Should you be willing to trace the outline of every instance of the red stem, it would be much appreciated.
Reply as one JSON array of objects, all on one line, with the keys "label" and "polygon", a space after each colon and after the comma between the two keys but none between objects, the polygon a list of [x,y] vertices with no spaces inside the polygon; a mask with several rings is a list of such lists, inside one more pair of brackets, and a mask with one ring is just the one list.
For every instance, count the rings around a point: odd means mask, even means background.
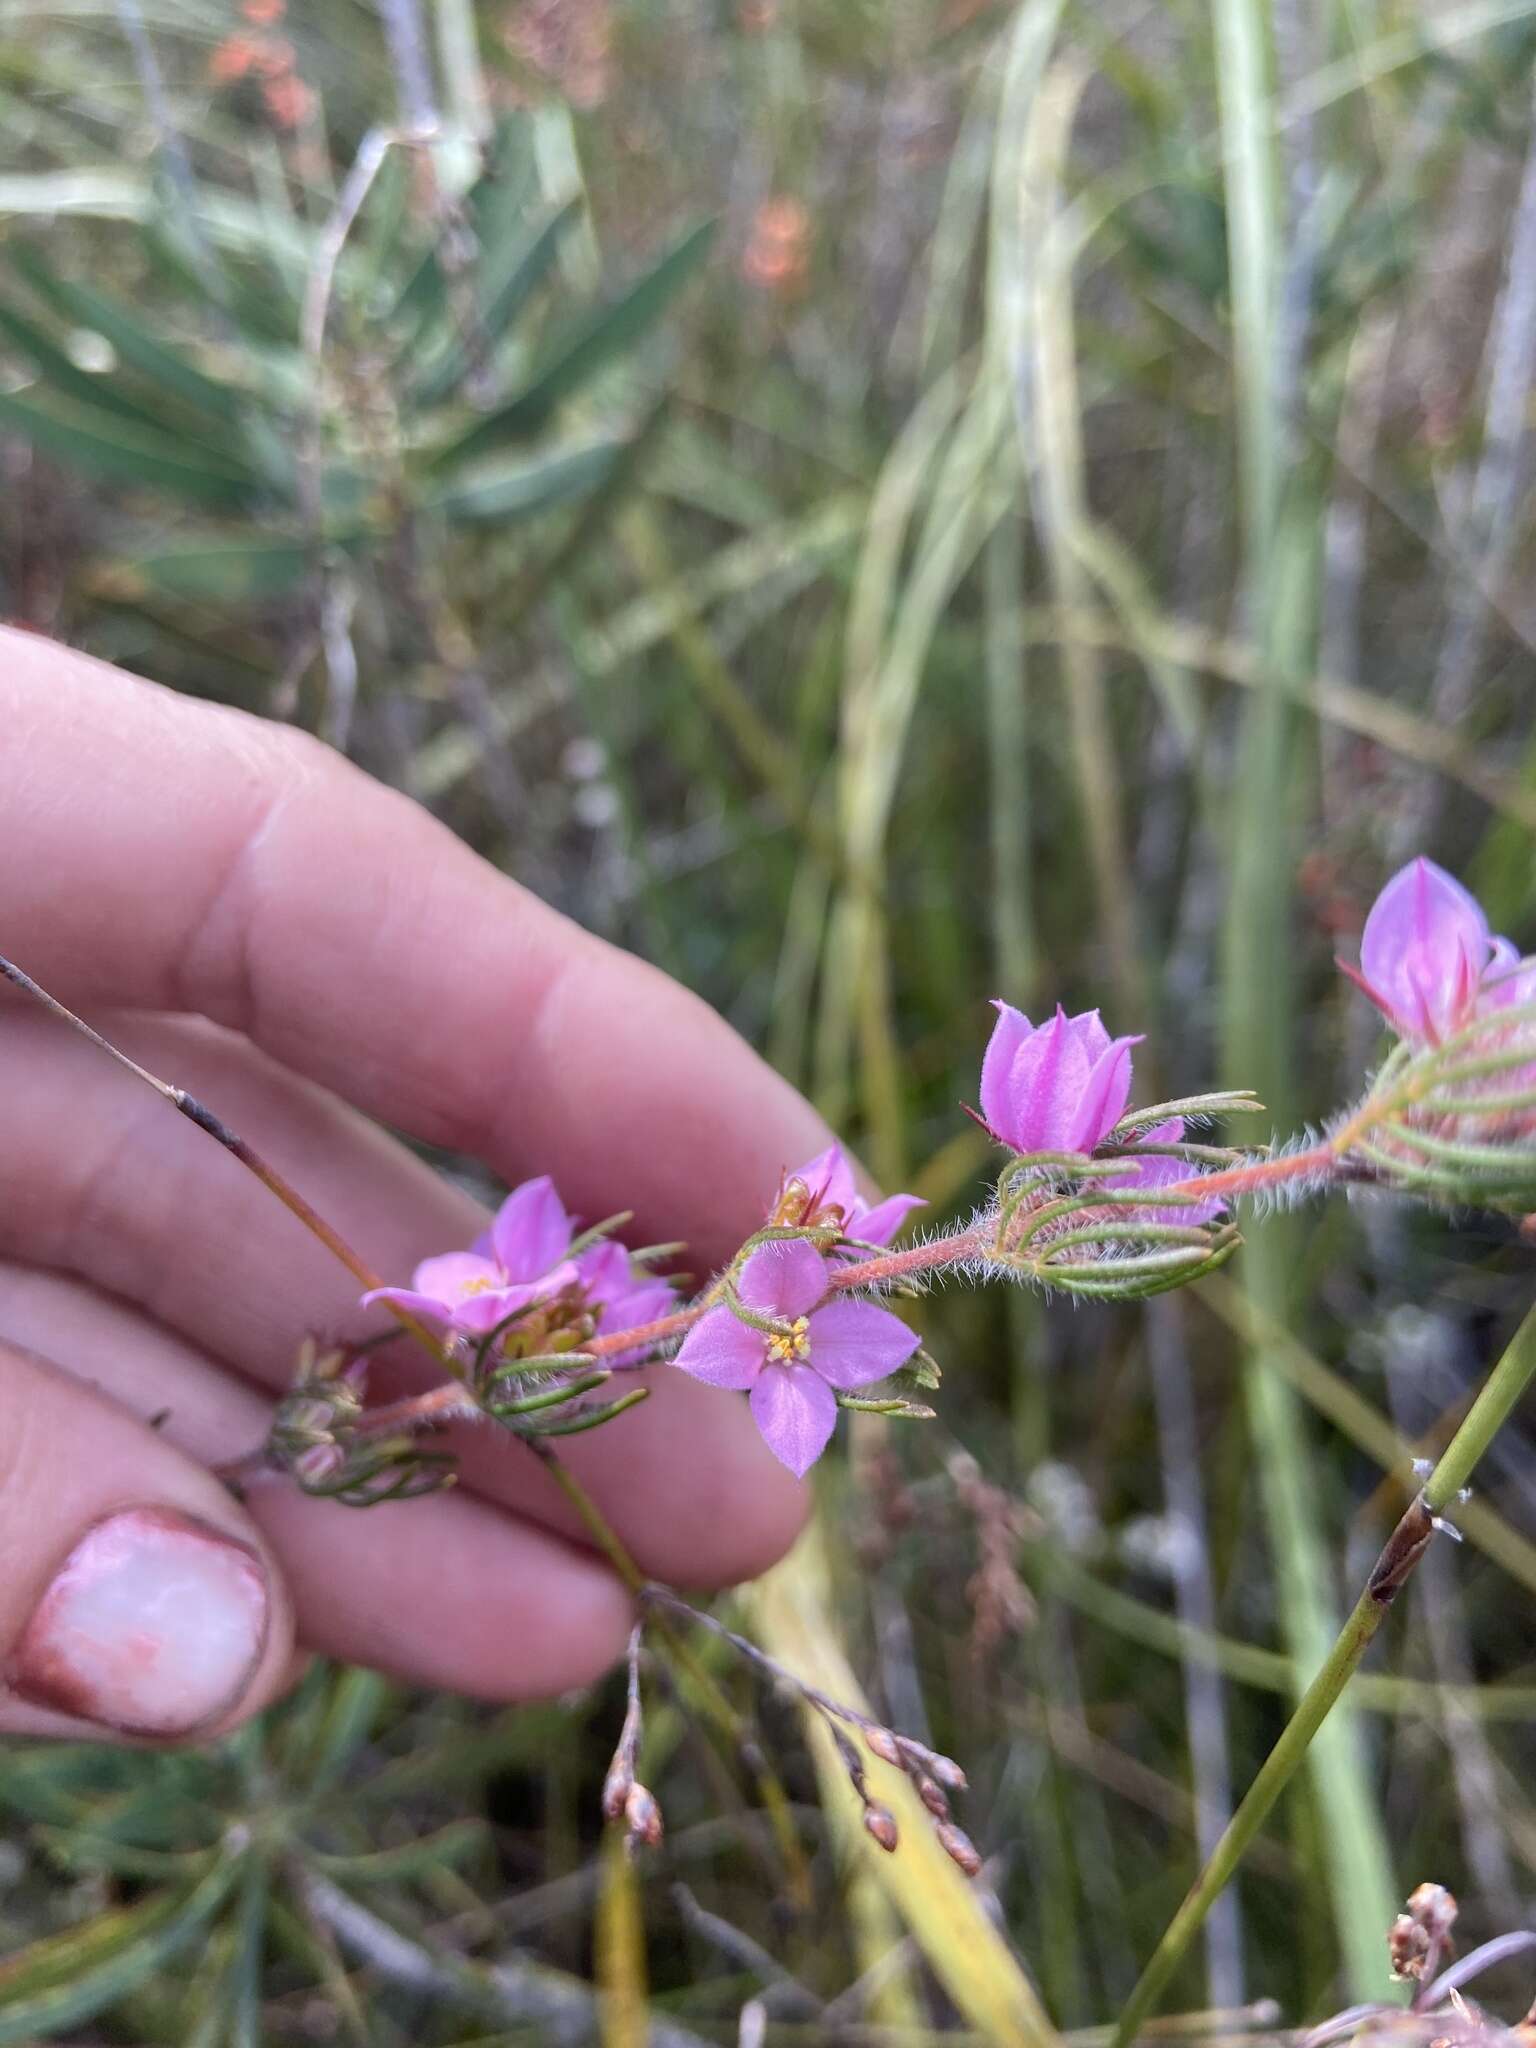
[{"label": "red stem", "polygon": [[[828,1278],[829,1293],[887,1285],[914,1274],[958,1264],[987,1250],[985,1230],[972,1228],[930,1241],[835,1265]],[[1159,1195],[1235,1196],[1254,1192],[1330,1168],[1338,1163],[1336,1145],[1327,1141],[1306,1151],[1186,1179],[1159,1191]],[[472,1397],[456,1382],[367,1412],[360,1425],[369,1434],[433,1424],[477,1413]],[[589,1340],[582,1348],[582,1356],[596,1361],[641,1348],[651,1349],[684,1334],[715,1304],[710,1292],[699,1300],[653,1322]]]},{"label": "red stem", "polygon": [[1337,1164],[1337,1150],[1331,1141],[1301,1152],[1189,1178],[1159,1190],[1159,1195],[1232,1196],[1254,1192],[1333,1167]]}]

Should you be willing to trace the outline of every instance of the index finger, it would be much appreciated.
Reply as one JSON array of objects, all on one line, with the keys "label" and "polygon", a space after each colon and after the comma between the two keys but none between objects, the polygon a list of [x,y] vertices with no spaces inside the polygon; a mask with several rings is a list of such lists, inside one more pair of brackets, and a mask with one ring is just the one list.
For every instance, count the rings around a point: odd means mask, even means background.
[{"label": "index finger", "polygon": [[756,1225],[784,1167],[821,1149],[828,1137],[816,1114],[704,1004],[660,973],[585,932],[494,870],[419,807],[300,732],[173,693],[29,634],[0,629],[0,872],[5,878],[2,949],[67,1002],[197,1012],[246,1033],[272,1055],[416,1138],[481,1158],[510,1181],[534,1168],[553,1172],[570,1206],[588,1218],[632,1207],[643,1236],[685,1236],[700,1259],[718,1263]]}]

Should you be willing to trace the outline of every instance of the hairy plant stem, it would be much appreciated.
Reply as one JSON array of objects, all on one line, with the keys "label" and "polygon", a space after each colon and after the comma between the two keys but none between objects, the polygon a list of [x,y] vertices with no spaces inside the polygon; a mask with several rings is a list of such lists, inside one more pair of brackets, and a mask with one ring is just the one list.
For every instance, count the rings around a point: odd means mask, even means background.
[{"label": "hairy plant stem", "polygon": [[1490,1443],[1536,1375],[1536,1311],[1527,1314],[1451,1442],[1384,1547],[1329,1656],[1315,1676],[1150,1959],[1119,2020],[1110,2048],[1126,2048],[1137,2036],[1208,1914],[1359,1666],[1388,1611],[1431,1543],[1440,1516],[1454,1503]]},{"label": "hairy plant stem", "polygon": [[[987,1256],[993,1246],[986,1226],[971,1226],[950,1235],[861,1258],[839,1261],[827,1274],[830,1294],[885,1287]],[[1342,1156],[1332,1140],[1305,1151],[1189,1178],[1160,1191],[1167,1199],[1182,1194],[1239,1196],[1256,1194],[1295,1179],[1339,1170]],[[684,1335],[719,1299],[717,1282],[688,1305],[650,1323],[590,1339],[581,1346],[580,1359],[600,1364],[607,1358],[643,1349],[652,1352]],[[433,1425],[478,1414],[474,1398],[455,1383],[369,1411],[360,1425],[369,1434]]]}]

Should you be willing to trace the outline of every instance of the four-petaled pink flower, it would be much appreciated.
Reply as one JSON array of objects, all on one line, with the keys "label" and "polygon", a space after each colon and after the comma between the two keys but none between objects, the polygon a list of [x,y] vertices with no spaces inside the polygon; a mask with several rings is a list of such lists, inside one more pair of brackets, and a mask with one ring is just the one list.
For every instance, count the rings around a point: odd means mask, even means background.
[{"label": "four-petaled pink flower", "polygon": [[[1401,1037],[1437,1044],[1469,1022],[1477,1011],[1485,974],[1495,962],[1495,942],[1480,904],[1457,880],[1422,855],[1401,869],[1383,888],[1369,912],[1362,934],[1359,969],[1340,963]],[[1514,955],[1506,940],[1497,944]]]},{"label": "four-petaled pink flower", "polygon": [[866,1203],[858,1190],[852,1168],[841,1146],[835,1143],[786,1176],[785,1186],[800,1182],[809,1191],[799,1219],[809,1223],[835,1209],[841,1216],[844,1236],[868,1244],[887,1246],[913,1210],[926,1205],[922,1198],[900,1193],[873,1205]]},{"label": "four-petaled pink flower", "polygon": [[472,1336],[483,1336],[514,1313],[578,1283],[578,1267],[567,1258],[575,1227],[548,1175],[519,1185],[503,1202],[491,1226],[470,1251],[445,1253],[418,1264],[410,1288],[385,1287],[363,1296],[364,1305],[382,1299]]},{"label": "four-petaled pink flower", "polygon": [[1059,1005],[1052,1019],[1038,1027],[1014,1007],[997,1000],[998,1019],[986,1051],[981,1078],[981,1108],[991,1135],[1017,1153],[1045,1151],[1088,1153],[1105,1138],[1126,1109],[1131,1077],[1130,1049],[1140,1037],[1110,1038],[1096,1010],[1069,1017]]},{"label": "four-petaled pink flower", "polygon": [[771,1335],[741,1320],[729,1307],[711,1308],[687,1334],[674,1362],[694,1377],[713,1386],[750,1393],[751,1412],[770,1450],[799,1477],[823,1452],[836,1424],[835,1390],[851,1391],[880,1381],[906,1363],[918,1347],[919,1337],[896,1315],[866,1300],[826,1299],[830,1274],[826,1261],[802,1238],[764,1243],[745,1260],[735,1284],[746,1308],[783,1326],[783,1333]]},{"label": "four-petaled pink flower", "polygon": [[[579,1223],[565,1209],[550,1177],[543,1176],[520,1185],[503,1202],[491,1224],[469,1250],[431,1257],[417,1266],[410,1288],[385,1287],[363,1296],[364,1305],[383,1299],[471,1337],[482,1337],[518,1311],[567,1292],[574,1306],[593,1312],[597,1334],[612,1335],[663,1317],[676,1305],[669,1283],[634,1266],[624,1246],[604,1239],[569,1257]],[[611,1363],[630,1364],[630,1354],[618,1354]]]}]

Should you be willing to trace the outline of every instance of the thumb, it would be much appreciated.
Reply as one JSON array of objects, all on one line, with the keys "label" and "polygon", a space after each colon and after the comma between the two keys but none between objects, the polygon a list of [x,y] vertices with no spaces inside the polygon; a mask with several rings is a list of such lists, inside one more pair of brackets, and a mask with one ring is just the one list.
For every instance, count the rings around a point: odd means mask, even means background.
[{"label": "thumb", "polygon": [[183,1739],[218,1735],[263,1706],[281,1690],[292,1660],[293,1626],[287,1591],[258,1531],[215,1478],[106,1398],[34,1354],[0,1344],[0,1733]]}]

